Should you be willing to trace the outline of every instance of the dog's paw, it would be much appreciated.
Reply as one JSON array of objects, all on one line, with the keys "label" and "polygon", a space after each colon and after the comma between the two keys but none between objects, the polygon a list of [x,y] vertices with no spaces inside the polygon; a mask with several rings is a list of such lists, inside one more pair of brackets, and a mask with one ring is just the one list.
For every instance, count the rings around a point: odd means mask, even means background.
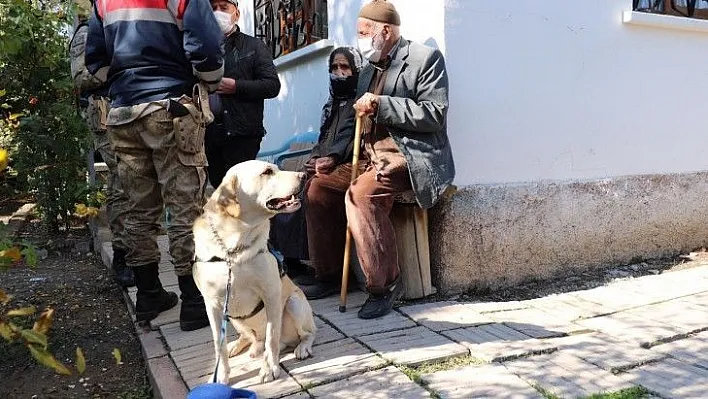
[{"label": "dog's paw", "polygon": [[280,374],[280,369],[279,365],[269,366],[265,361],[261,368],[259,375],[261,383],[266,383],[274,380],[278,378]]},{"label": "dog's paw", "polygon": [[301,343],[295,348],[294,353],[295,357],[300,360],[305,359],[311,356],[312,356],[312,349],[311,344],[305,344]]},{"label": "dog's paw", "polygon": [[261,342],[252,343],[248,352],[248,354],[251,358],[255,358],[260,357],[263,353],[265,349],[265,345],[264,342],[260,341]]},{"label": "dog's paw", "polygon": [[245,350],[250,345],[250,341],[240,337],[235,341],[229,342],[227,346],[227,350],[230,358],[236,356]]}]

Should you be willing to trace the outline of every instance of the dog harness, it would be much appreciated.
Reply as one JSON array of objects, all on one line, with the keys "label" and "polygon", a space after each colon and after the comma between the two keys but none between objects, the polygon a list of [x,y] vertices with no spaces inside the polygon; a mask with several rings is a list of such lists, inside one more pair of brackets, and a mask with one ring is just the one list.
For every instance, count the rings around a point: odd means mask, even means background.
[{"label": "dog harness", "polygon": [[[248,315],[242,316],[233,316],[226,314],[225,315],[228,319],[245,320],[254,317],[258,313],[264,308],[264,303],[262,299]],[[226,262],[229,267],[229,284],[227,284],[227,298],[230,293],[229,286],[231,277],[230,272],[231,274],[230,262],[225,259],[215,256],[206,262]],[[285,268],[280,261],[277,261],[279,272],[281,280],[286,274]],[[275,259],[277,260],[277,255]]]},{"label": "dog harness", "polygon": [[[232,271],[232,260],[230,255],[243,250],[243,246],[239,245],[232,249],[229,249],[217,231],[211,219],[207,215],[207,220],[212,233],[216,241],[227,256],[226,259],[214,257],[205,262],[226,262],[229,274],[228,277],[226,291],[222,313],[222,320],[219,333],[219,345],[223,346],[226,335],[227,324],[229,319],[243,320],[248,319],[254,316],[264,308],[264,303],[262,299],[249,315],[233,317],[228,314],[228,300],[230,296]],[[276,255],[276,259],[278,266],[281,280],[286,273],[286,271]],[[216,363],[212,382],[216,382],[217,375],[221,353],[219,352]],[[260,250],[259,254],[263,252]]]},{"label": "dog harness", "polygon": [[[229,249],[217,231],[211,219],[207,217],[208,222],[210,229],[221,249],[225,252],[227,256],[225,259],[220,257],[215,256],[204,262],[223,262],[227,263],[229,274],[227,285],[226,295],[224,303],[224,313],[223,311],[224,323],[228,319],[245,320],[253,317],[265,307],[262,298],[253,310],[248,315],[233,316],[229,315],[227,309],[228,298],[230,297],[231,280],[232,260],[230,255],[244,249],[240,245],[232,249]],[[281,279],[286,275],[286,269],[278,254],[274,253],[275,249],[268,242],[268,249],[275,258],[278,266],[279,275]],[[262,249],[258,254],[263,253]]]}]

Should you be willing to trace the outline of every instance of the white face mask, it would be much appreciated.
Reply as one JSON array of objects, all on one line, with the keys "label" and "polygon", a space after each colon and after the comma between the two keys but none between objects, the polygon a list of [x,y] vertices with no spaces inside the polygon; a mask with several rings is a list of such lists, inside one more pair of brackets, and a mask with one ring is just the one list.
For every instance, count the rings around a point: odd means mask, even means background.
[{"label": "white face mask", "polygon": [[232,18],[232,14],[226,12],[220,11],[214,11],[214,15],[219,26],[222,32],[222,33],[226,34],[232,30],[234,26],[234,22],[230,19]]},{"label": "white face mask", "polygon": [[380,35],[377,34],[372,37],[368,38],[358,38],[358,48],[362,55],[370,61],[373,62],[378,62],[381,58],[382,54],[383,42],[376,43],[376,37]]}]

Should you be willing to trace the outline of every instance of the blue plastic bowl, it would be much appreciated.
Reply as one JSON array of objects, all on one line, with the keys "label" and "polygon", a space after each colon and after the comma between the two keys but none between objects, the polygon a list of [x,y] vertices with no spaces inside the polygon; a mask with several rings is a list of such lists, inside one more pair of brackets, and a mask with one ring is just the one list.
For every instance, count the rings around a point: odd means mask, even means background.
[{"label": "blue plastic bowl", "polygon": [[249,390],[233,388],[227,385],[218,383],[209,383],[198,386],[188,393],[187,399],[257,399],[255,392]]}]

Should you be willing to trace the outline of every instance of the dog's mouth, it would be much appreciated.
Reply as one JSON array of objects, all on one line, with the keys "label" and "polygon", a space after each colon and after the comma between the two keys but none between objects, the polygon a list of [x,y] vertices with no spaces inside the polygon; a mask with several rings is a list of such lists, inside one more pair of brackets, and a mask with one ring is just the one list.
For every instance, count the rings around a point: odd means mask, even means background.
[{"label": "dog's mouth", "polygon": [[277,198],[271,199],[266,202],[266,206],[269,210],[279,212],[293,212],[298,209],[299,209],[301,204],[299,199],[294,194],[289,197],[285,198]]}]

